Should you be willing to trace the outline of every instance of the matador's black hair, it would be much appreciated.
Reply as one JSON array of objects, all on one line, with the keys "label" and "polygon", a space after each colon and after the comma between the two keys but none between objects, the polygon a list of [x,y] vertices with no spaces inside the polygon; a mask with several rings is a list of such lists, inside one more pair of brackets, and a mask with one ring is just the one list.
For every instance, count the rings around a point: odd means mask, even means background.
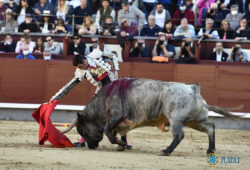
[{"label": "matador's black hair", "polygon": [[87,59],[85,58],[87,57],[82,56],[79,54],[78,54],[74,56],[73,61],[74,62],[72,62],[74,66],[77,66],[79,64],[83,64],[83,60]]}]

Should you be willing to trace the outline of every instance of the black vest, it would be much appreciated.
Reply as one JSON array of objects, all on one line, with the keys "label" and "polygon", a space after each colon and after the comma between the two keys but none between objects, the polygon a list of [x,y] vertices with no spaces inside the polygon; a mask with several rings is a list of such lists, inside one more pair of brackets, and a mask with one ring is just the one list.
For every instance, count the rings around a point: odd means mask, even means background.
[{"label": "black vest", "polygon": [[100,14],[100,20],[99,24],[102,25],[104,24],[105,20],[106,17],[111,16],[111,13],[113,9],[112,7],[108,7],[104,13],[104,9],[102,6],[99,10]]}]

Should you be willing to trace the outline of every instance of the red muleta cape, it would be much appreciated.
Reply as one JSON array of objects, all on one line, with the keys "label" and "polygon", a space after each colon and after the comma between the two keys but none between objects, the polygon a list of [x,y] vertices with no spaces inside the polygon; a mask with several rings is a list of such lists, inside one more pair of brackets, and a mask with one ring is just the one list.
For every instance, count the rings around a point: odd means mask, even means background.
[{"label": "red muleta cape", "polygon": [[59,100],[54,100],[50,103],[45,103],[40,106],[37,110],[36,109],[32,115],[32,116],[39,124],[39,144],[42,145],[48,140],[53,146],[62,148],[67,147],[72,147],[74,146],[68,138],[62,133],[57,129],[55,128],[50,119],[50,115],[51,115],[54,109],[59,102]]}]

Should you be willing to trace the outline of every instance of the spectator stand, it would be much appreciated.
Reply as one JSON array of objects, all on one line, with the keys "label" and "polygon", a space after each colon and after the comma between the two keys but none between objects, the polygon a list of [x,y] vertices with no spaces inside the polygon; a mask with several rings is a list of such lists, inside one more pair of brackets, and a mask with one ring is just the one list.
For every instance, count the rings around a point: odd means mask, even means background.
[{"label": "spectator stand", "polygon": [[[63,54],[61,55],[53,55],[53,58],[56,59],[67,59],[67,44],[66,42],[67,36],[60,34],[51,34],[33,33],[29,33],[31,36],[31,41],[35,41],[37,37],[42,37],[45,41],[46,36],[52,36],[56,42],[59,42],[62,47],[63,51]],[[17,53],[12,52],[14,53],[8,52],[10,53],[3,52],[2,51],[0,55],[1,57],[16,58],[17,54]],[[11,35],[13,39],[14,42],[18,42],[22,36],[24,34],[22,33],[11,33]],[[43,58],[42,54],[35,54],[35,57],[39,59],[41,59]],[[0,34],[0,39],[2,39],[3,40],[6,34]]]},{"label": "spectator stand", "polygon": [[[142,58],[129,57],[129,52],[132,45],[136,42],[138,38],[144,38],[146,44],[150,47],[152,51],[154,45],[157,37],[141,37],[135,36],[132,41],[126,40],[125,44],[125,48],[122,50],[120,46],[116,36],[102,36],[96,35],[99,39],[100,48],[103,49],[105,44],[109,51],[116,51],[120,60],[127,62],[148,62],[148,58],[140,57]],[[250,61],[250,46],[250,41],[246,40],[241,41],[229,40],[215,40],[211,39],[207,40],[203,40],[199,45],[198,43],[198,39],[193,39],[195,47],[195,58],[203,63],[209,59],[211,53],[212,53],[215,46],[215,43],[219,41],[223,43],[224,49],[226,52],[230,53],[231,49],[234,44],[239,43],[242,45],[242,50],[248,54],[248,60]],[[46,35],[39,33],[30,33],[32,42],[38,37],[42,37],[44,38],[49,35],[53,37],[56,42],[60,42],[63,48],[63,52],[62,55],[53,55],[54,59],[63,59],[72,60],[73,56],[68,55],[68,45],[71,41],[72,34],[46,34]],[[85,43],[87,47],[91,45],[91,38],[94,35],[81,35],[81,41]],[[176,51],[179,51],[181,43],[181,40],[170,39],[168,43],[175,46]],[[24,33],[14,33],[10,35],[12,35],[13,41],[17,42]],[[1,53],[1,57],[16,57],[16,53]],[[4,39],[5,34],[0,34],[0,39]],[[36,54],[36,58],[42,58],[42,55]],[[170,59],[170,62],[175,62],[175,59]],[[210,61],[207,62],[211,63]]]},{"label": "spectator stand", "polygon": [[232,48],[236,43],[240,43],[242,47],[242,50],[247,53],[248,57],[248,62],[250,62],[250,41],[248,40],[239,41],[231,40],[215,40],[209,39],[211,40],[204,40],[201,42],[199,50],[200,50],[199,55],[200,60],[209,60],[210,56],[208,55],[211,54],[213,52],[215,45],[216,42],[221,42],[223,43],[224,51],[230,54]]}]

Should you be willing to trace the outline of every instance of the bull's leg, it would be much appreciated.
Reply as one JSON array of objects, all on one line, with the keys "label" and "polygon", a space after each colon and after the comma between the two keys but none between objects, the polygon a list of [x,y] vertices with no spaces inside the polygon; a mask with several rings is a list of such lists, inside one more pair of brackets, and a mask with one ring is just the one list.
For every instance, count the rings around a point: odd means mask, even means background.
[{"label": "bull's leg", "polygon": [[174,138],[172,142],[168,148],[163,150],[158,154],[161,156],[169,156],[172,152],[178,145],[182,140],[184,137],[183,124],[177,120],[176,122],[176,120],[172,121],[170,119],[170,126],[172,130],[173,136]]},{"label": "bull's leg", "polygon": [[108,117],[105,125],[104,130],[105,133],[112,144],[116,144],[124,146],[126,143],[120,140],[116,137],[116,133],[113,133],[113,129],[125,119],[123,114],[118,110],[111,110]]},{"label": "bull's leg", "polygon": [[201,132],[206,132],[208,134],[209,142],[209,147],[207,151],[207,153],[214,153],[215,151],[215,127],[214,123],[206,122],[194,122],[187,125],[187,126],[197,130]]}]

